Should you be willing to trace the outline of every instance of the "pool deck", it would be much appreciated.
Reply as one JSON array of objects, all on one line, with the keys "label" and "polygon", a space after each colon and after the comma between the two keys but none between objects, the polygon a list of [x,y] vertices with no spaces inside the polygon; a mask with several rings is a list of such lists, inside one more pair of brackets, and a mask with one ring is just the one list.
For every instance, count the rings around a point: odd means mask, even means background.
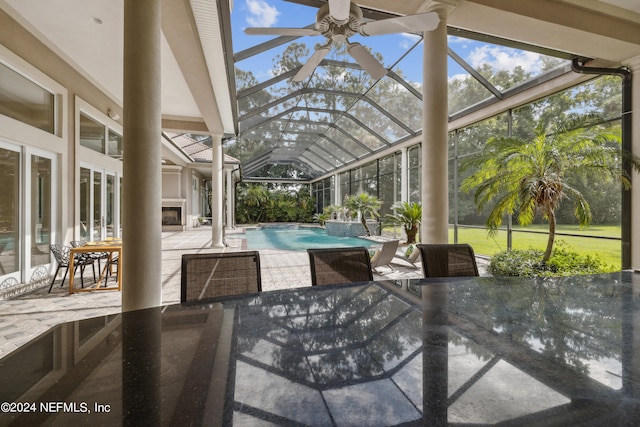
[{"label": "pool deck", "polygon": [[[35,337],[46,331],[55,324],[92,317],[118,313],[121,309],[121,293],[116,291],[102,291],[68,294],[67,280],[62,288],[58,277],[50,294],[47,285],[30,293],[6,300],[0,300],[0,359]],[[240,228],[226,234],[227,249],[211,249],[211,228],[206,226],[182,232],[170,232],[162,234],[162,304],[171,304],[180,302],[180,271],[182,253],[201,253],[243,250],[244,229]],[[296,252],[267,249],[260,249],[260,256],[263,291],[311,286],[310,270],[307,252]],[[394,270],[384,267],[378,268],[382,275],[373,273],[375,279],[421,278],[423,272],[398,259],[398,264],[394,264]],[[85,271],[85,277],[89,278],[91,271]]]}]

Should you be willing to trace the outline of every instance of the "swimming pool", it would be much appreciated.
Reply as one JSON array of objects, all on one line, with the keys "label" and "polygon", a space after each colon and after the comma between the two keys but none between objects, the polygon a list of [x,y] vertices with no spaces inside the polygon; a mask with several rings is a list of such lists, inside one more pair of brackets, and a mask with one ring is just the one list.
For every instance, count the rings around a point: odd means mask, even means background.
[{"label": "swimming pool", "polygon": [[328,236],[324,229],[308,227],[280,226],[274,227],[265,227],[257,229],[246,229],[245,234],[247,249],[251,250],[268,249],[274,249],[294,251],[304,251],[311,248],[320,248],[343,247],[357,246],[372,247],[378,243],[371,241],[355,237],[340,237]]}]

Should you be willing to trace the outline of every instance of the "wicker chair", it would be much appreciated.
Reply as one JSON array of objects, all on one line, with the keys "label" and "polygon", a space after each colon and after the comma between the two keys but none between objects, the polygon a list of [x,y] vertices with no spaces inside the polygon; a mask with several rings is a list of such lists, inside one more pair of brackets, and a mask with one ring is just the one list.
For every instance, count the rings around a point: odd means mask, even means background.
[{"label": "wicker chair", "polygon": [[364,247],[350,247],[344,248],[308,249],[310,263],[312,286],[318,285],[338,284],[373,280],[370,258],[368,250]]},{"label": "wicker chair", "polygon": [[417,247],[420,251],[421,255],[424,274],[426,278],[435,277],[454,277],[479,276],[478,270],[473,249],[469,244],[418,244]]},{"label": "wicker chair", "polygon": [[181,302],[204,301],[208,299],[224,296],[262,292],[259,253],[255,251],[245,251],[243,252],[213,253],[207,254],[186,254],[182,256],[181,279]]},{"label": "wicker chair", "polygon": [[[50,249],[53,254],[57,264],[56,272],[53,276],[48,292],[50,293],[55,280],[61,267],[66,269],[60,286],[63,286],[65,280],[68,273],[70,260],[70,248],[71,247],[57,244],[51,244]],[[74,270],[72,274],[75,274],[76,270],[80,267],[81,275],[81,286],[84,287],[83,277],[85,268],[89,265],[91,265],[93,270],[94,282],[96,280],[94,260],[89,257],[83,256],[79,256],[74,259]]]}]

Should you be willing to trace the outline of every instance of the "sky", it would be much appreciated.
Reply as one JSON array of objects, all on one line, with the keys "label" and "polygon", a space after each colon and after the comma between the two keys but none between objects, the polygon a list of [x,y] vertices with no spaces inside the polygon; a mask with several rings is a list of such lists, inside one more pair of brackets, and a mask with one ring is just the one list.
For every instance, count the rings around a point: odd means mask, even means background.
[{"label": "sky", "polygon": [[[246,36],[243,31],[246,27],[304,27],[314,23],[317,9],[312,7],[299,5],[280,0],[234,0],[232,15],[232,39],[234,52],[240,51],[273,38],[266,36]],[[534,75],[540,72],[540,54],[475,41],[458,37],[449,36],[449,47],[474,67],[486,62],[496,69],[511,69],[517,64]],[[385,68],[391,66],[405,54],[410,47],[415,45],[420,39],[415,35],[407,34],[388,35],[365,37],[356,34],[349,40],[369,47],[383,56]],[[260,82],[272,77],[272,58],[285,47],[278,50],[273,50],[246,61],[239,62],[238,66],[243,69],[250,69]],[[398,65],[408,81],[422,82],[422,44],[418,44]],[[449,79],[467,78],[468,74],[450,58],[449,63]],[[306,43],[311,50],[316,43],[323,44],[326,39],[321,36],[299,38],[297,41]]]}]

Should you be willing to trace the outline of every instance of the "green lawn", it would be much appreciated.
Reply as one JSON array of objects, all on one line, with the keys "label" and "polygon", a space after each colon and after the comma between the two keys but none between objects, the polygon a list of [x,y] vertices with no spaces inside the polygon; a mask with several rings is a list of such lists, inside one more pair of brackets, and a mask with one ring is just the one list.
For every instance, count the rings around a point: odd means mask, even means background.
[{"label": "green lawn", "polygon": [[[594,225],[582,230],[578,225],[559,225],[556,233],[567,233],[579,235],[586,237],[556,235],[556,244],[560,242],[573,251],[582,254],[598,255],[601,260],[607,264],[613,265],[615,269],[619,269],[621,265],[621,240],[605,239],[599,239],[587,236],[607,237],[620,239],[621,233],[621,226]],[[499,231],[493,236],[489,236],[485,228],[464,228],[460,227],[458,231],[458,242],[471,244],[476,254],[490,256],[507,248],[507,231]],[[542,250],[546,248],[548,227],[546,224],[525,227],[513,226],[513,249],[526,249],[533,248]],[[454,242],[453,227],[449,228],[449,241]],[[542,233],[530,233],[517,230],[537,231]],[[393,227],[385,227],[386,231],[393,232]],[[401,229],[397,227],[395,232],[399,233]]]},{"label": "green lawn", "polygon": [[[598,239],[590,237],[566,236],[556,235],[556,243],[561,242],[570,250],[583,254],[598,255],[601,260],[612,265],[616,268],[620,268],[621,258],[621,240]],[[471,244],[476,254],[489,256],[507,248],[507,231],[498,231],[496,235],[490,237],[485,229],[458,228],[458,242]],[[544,225],[535,225],[524,228],[515,226],[512,236],[514,249],[527,249],[531,248],[544,250],[546,246],[548,226]],[[620,226],[593,226],[582,230],[577,226],[559,225],[556,233],[568,233],[586,236],[611,237],[619,238],[621,234]],[[452,226],[449,231],[449,241],[454,242],[453,229]],[[517,230],[543,231],[544,234],[522,232]]]}]

